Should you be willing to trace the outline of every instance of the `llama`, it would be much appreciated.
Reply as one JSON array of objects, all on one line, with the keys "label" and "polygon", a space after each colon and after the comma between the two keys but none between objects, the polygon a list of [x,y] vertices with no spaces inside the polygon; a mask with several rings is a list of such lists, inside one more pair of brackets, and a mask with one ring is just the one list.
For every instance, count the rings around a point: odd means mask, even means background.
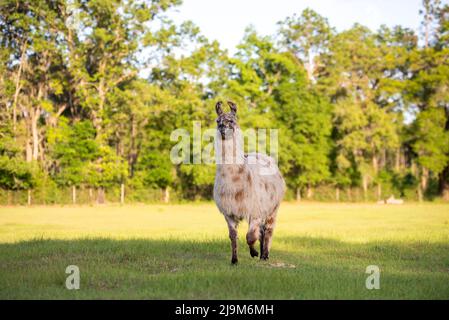
[{"label": "llama", "polygon": [[233,102],[227,101],[232,112],[224,113],[222,109],[222,101],[216,103],[217,123],[217,132],[215,142],[215,146],[217,165],[214,188],[214,199],[219,210],[223,214],[228,226],[231,243],[232,253],[231,263],[235,265],[238,261],[237,252],[237,229],[239,222],[245,219],[249,225],[246,240],[249,247],[251,257],[257,257],[259,253],[255,248],[256,240],[260,242],[260,260],[268,260],[278,208],[285,192],[285,182],[273,158],[261,153],[254,153],[244,154],[243,147],[243,138],[236,119],[237,107]]}]

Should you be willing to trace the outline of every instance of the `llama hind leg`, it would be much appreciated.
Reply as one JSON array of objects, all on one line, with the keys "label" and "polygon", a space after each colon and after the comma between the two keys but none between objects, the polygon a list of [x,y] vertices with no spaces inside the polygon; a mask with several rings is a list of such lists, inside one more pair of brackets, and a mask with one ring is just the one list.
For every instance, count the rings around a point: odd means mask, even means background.
[{"label": "llama hind leg", "polygon": [[247,243],[249,247],[251,257],[257,257],[259,254],[255,248],[254,247],[256,241],[260,239],[260,223],[261,223],[260,219],[251,219],[249,226],[249,229],[246,236]]},{"label": "llama hind leg", "polygon": [[269,258],[269,254],[271,246],[272,238],[274,230],[276,217],[275,218],[275,213],[271,216],[269,216],[267,220],[263,229],[263,238],[261,238],[261,254],[260,259],[263,260],[268,260]]},{"label": "llama hind leg", "polygon": [[226,220],[228,225],[229,233],[229,237],[231,241],[232,256],[231,261],[232,264],[236,264],[238,262],[237,251],[237,231],[238,221],[235,221],[231,218],[226,217]]}]

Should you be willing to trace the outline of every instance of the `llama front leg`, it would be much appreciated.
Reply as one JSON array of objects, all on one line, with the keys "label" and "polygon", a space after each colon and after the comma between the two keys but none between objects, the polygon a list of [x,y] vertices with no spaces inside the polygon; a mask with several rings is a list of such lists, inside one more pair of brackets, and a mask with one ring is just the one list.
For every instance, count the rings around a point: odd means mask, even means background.
[{"label": "llama front leg", "polygon": [[228,225],[229,233],[229,237],[231,241],[232,254],[231,263],[235,265],[238,261],[237,252],[237,230],[238,222],[235,221],[231,218],[226,217],[226,220]]},{"label": "llama front leg", "polygon": [[249,247],[251,257],[257,257],[259,254],[255,248],[254,247],[256,241],[260,239],[260,230],[261,220],[259,219],[251,219],[249,225],[249,229],[246,236],[247,243]]},{"label": "llama front leg", "polygon": [[268,218],[262,231],[261,230],[263,237],[261,237],[261,254],[260,259],[263,260],[268,260],[269,258],[269,253],[271,246],[272,238],[274,230],[276,216],[275,218],[275,215],[268,217]]}]

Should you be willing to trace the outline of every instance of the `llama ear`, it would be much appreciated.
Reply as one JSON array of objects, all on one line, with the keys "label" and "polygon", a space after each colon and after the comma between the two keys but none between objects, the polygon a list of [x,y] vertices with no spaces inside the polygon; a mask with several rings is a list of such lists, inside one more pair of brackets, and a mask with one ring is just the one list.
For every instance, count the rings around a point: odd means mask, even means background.
[{"label": "llama ear", "polygon": [[232,113],[236,114],[237,112],[237,108],[236,104],[231,101],[229,101],[227,102],[232,112]]},{"label": "llama ear", "polygon": [[217,103],[215,107],[217,115],[219,116],[223,114],[223,111],[221,107],[222,105],[222,101],[221,101],[217,102]]}]

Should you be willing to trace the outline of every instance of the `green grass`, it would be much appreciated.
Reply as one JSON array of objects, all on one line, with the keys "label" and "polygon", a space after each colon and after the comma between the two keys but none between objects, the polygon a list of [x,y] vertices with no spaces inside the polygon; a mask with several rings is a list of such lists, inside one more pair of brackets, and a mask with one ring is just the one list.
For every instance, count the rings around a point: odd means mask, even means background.
[{"label": "green grass", "polygon": [[[225,222],[213,204],[130,206],[74,207],[0,207],[0,299],[260,299],[449,299],[449,205],[436,204],[392,206],[353,204],[294,204],[284,203],[281,207],[270,260],[265,262],[250,258],[245,242],[246,224],[239,227],[239,265],[230,265],[230,246]],[[81,273],[81,290],[66,290],[65,285],[65,267],[77,264]],[[377,265],[381,268],[380,290],[365,289],[366,269],[367,265]]]}]

